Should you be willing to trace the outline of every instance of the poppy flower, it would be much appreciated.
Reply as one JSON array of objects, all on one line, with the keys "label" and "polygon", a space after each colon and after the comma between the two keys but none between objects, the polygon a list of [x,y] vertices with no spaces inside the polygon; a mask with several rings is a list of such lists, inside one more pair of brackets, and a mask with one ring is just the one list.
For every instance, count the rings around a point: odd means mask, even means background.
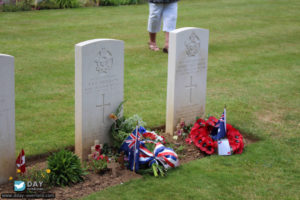
[{"label": "poppy flower", "polygon": [[99,145],[95,145],[95,150],[100,153],[101,153],[101,146]]},{"label": "poppy flower", "polygon": [[202,143],[206,141],[206,137],[204,137],[200,135],[196,136],[198,137],[195,137],[193,141],[195,145],[203,151],[201,148],[203,147],[200,145],[204,144]]},{"label": "poppy flower", "polygon": [[201,140],[198,141],[197,146],[198,148],[199,146],[200,150],[204,152],[209,155],[213,154],[215,150],[214,148],[214,144],[213,140],[209,137],[202,137],[201,142],[199,141]]},{"label": "poppy flower", "polygon": [[191,137],[190,139],[189,137],[185,139],[186,143],[191,144],[192,142]]},{"label": "poppy flower", "polygon": [[146,138],[153,140],[156,140],[156,136],[153,134],[149,132],[147,132],[143,134],[143,137]]},{"label": "poppy flower", "polygon": [[205,126],[206,123],[205,120],[204,120],[200,118],[196,121],[195,126],[196,124],[201,126]]}]

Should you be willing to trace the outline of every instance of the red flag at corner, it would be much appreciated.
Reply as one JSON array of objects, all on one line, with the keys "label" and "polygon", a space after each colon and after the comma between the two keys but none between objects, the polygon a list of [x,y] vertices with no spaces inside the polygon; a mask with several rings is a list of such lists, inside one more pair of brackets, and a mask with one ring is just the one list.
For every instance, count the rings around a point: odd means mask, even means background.
[{"label": "red flag at corner", "polygon": [[25,173],[26,171],[25,157],[25,153],[23,149],[22,149],[16,161],[17,169],[18,169],[22,172],[20,173]]}]

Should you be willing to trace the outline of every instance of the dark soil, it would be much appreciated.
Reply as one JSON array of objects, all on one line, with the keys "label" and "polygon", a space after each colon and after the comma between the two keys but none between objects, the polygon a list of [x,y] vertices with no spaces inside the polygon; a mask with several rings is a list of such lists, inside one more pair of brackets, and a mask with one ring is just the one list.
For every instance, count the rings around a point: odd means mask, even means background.
[{"label": "dark soil", "polygon": [[[76,199],[104,189],[108,187],[114,186],[129,181],[129,180],[141,178],[142,176],[125,169],[118,168],[116,177],[113,176],[111,171],[107,171],[106,173],[100,175],[93,172],[89,170],[89,174],[84,177],[84,181],[75,185],[68,187],[55,187],[47,192],[55,193],[57,199],[61,200],[70,199]],[[180,164],[184,164],[189,162],[193,160],[200,159],[207,156],[199,150],[195,145],[191,144],[192,145],[186,144],[184,138],[179,138],[177,141],[173,140],[171,136],[163,134],[166,138],[170,145],[175,151],[179,157]],[[41,169],[45,169],[47,166],[46,157],[50,154],[44,154],[46,155],[31,157],[27,162],[27,169],[33,168]],[[0,193],[13,193],[13,180],[8,183],[0,186]],[[254,142],[259,141],[255,138],[244,136],[245,147],[246,146]],[[157,127],[156,130],[164,129],[164,127]],[[67,148],[72,150],[75,148],[69,147]]]}]

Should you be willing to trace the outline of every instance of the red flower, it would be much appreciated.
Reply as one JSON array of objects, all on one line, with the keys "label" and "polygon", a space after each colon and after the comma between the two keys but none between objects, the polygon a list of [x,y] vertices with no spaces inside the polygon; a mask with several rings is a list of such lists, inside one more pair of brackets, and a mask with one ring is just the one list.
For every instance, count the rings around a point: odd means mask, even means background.
[{"label": "red flower", "polygon": [[103,160],[104,159],[103,155],[99,155],[97,158],[97,160],[101,160],[99,159]]},{"label": "red flower", "polygon": [[205,126],[206,123],[205,120],[204,120],[200,118],[199,118],[196,122],[194,126],[197,124],[201,126]]},{"label": "red flower", "polygon": [[215,149],[214,150],[214,145],[215,145],[213,140],[209,137],[202,137],[198,142],[196,146],[199,148],[200,148],[200,150],[205,152],[206,154],[210,155],[214,153]]},{"label": "red flower", "polygon": [[108,163],[109,163],[109,159],[108,156],[104,156],[104,157],[107,162]]},{"label": "red flower", "polygon": [[215,127],[215,126],[218,121],[215,117],[211,116],[210,116],[208,120],[206,121],[206,125],[211,127]]},{"label": "red flower", "polygon": [[191,137],[190,139],[189,137],[185,139],[186,143],[191,144],[192,142]]},{"label": "red flower", "polygon": [[144,139],[145,138],[148,138],[152,140],[156,140],[156,136],[153,134],[149,132],[147,132],[143,134]]},{"label": "red flower", "polygon": [[201,149],[203,147],[201,145],[204,141],[205,143],[206,137],[199,135],[196,137],[195,137],[194,141],[193,141],[195,145],[199,148],[203,151],[205,151]]},{"label": "red flower", "polygon": [[213,121],[215,123],[219,122],[218,121],[218,119],[213,116],[210,116],[208,120]]},{"label": "red flower", "polygon": [[164,144],[166,144],[166,141],[164,140],[166,140],[164,136],[159,136],[162,137],[163,141],[161,142]]},{"label": "red flower", "polygon": [[101,154],[101,146],[99,145],[95,145],[95,150]]}]

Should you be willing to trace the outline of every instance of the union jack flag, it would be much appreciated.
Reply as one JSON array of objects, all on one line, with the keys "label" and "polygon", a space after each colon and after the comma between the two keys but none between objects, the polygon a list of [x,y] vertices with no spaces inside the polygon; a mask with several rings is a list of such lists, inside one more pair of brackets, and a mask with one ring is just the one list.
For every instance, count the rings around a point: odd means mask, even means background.
[{"label": "union jack flag", "polygon": [[139,167],[139,159],[140,149],[139,151],[140,145],[140,140],[141,136],[140,132],[144,132],[146,131],[143,127],[139,127],[136,132],[136,129],[129,135],[123,143],[120,149],[125,152],[125,153],[129,159],[129,164],[128,168],[133,171],[138,171]]},{"label": "union jack flag", "polygon": [[131,133],[129,137],[124,141],[128,146],[129,150],[130,149],[135,146],[135,145],[137,141],[137,140],[140,140],[140,134],[138,131],[138,139],[137,139],[136,135],[133,134],[135,133]]}]

